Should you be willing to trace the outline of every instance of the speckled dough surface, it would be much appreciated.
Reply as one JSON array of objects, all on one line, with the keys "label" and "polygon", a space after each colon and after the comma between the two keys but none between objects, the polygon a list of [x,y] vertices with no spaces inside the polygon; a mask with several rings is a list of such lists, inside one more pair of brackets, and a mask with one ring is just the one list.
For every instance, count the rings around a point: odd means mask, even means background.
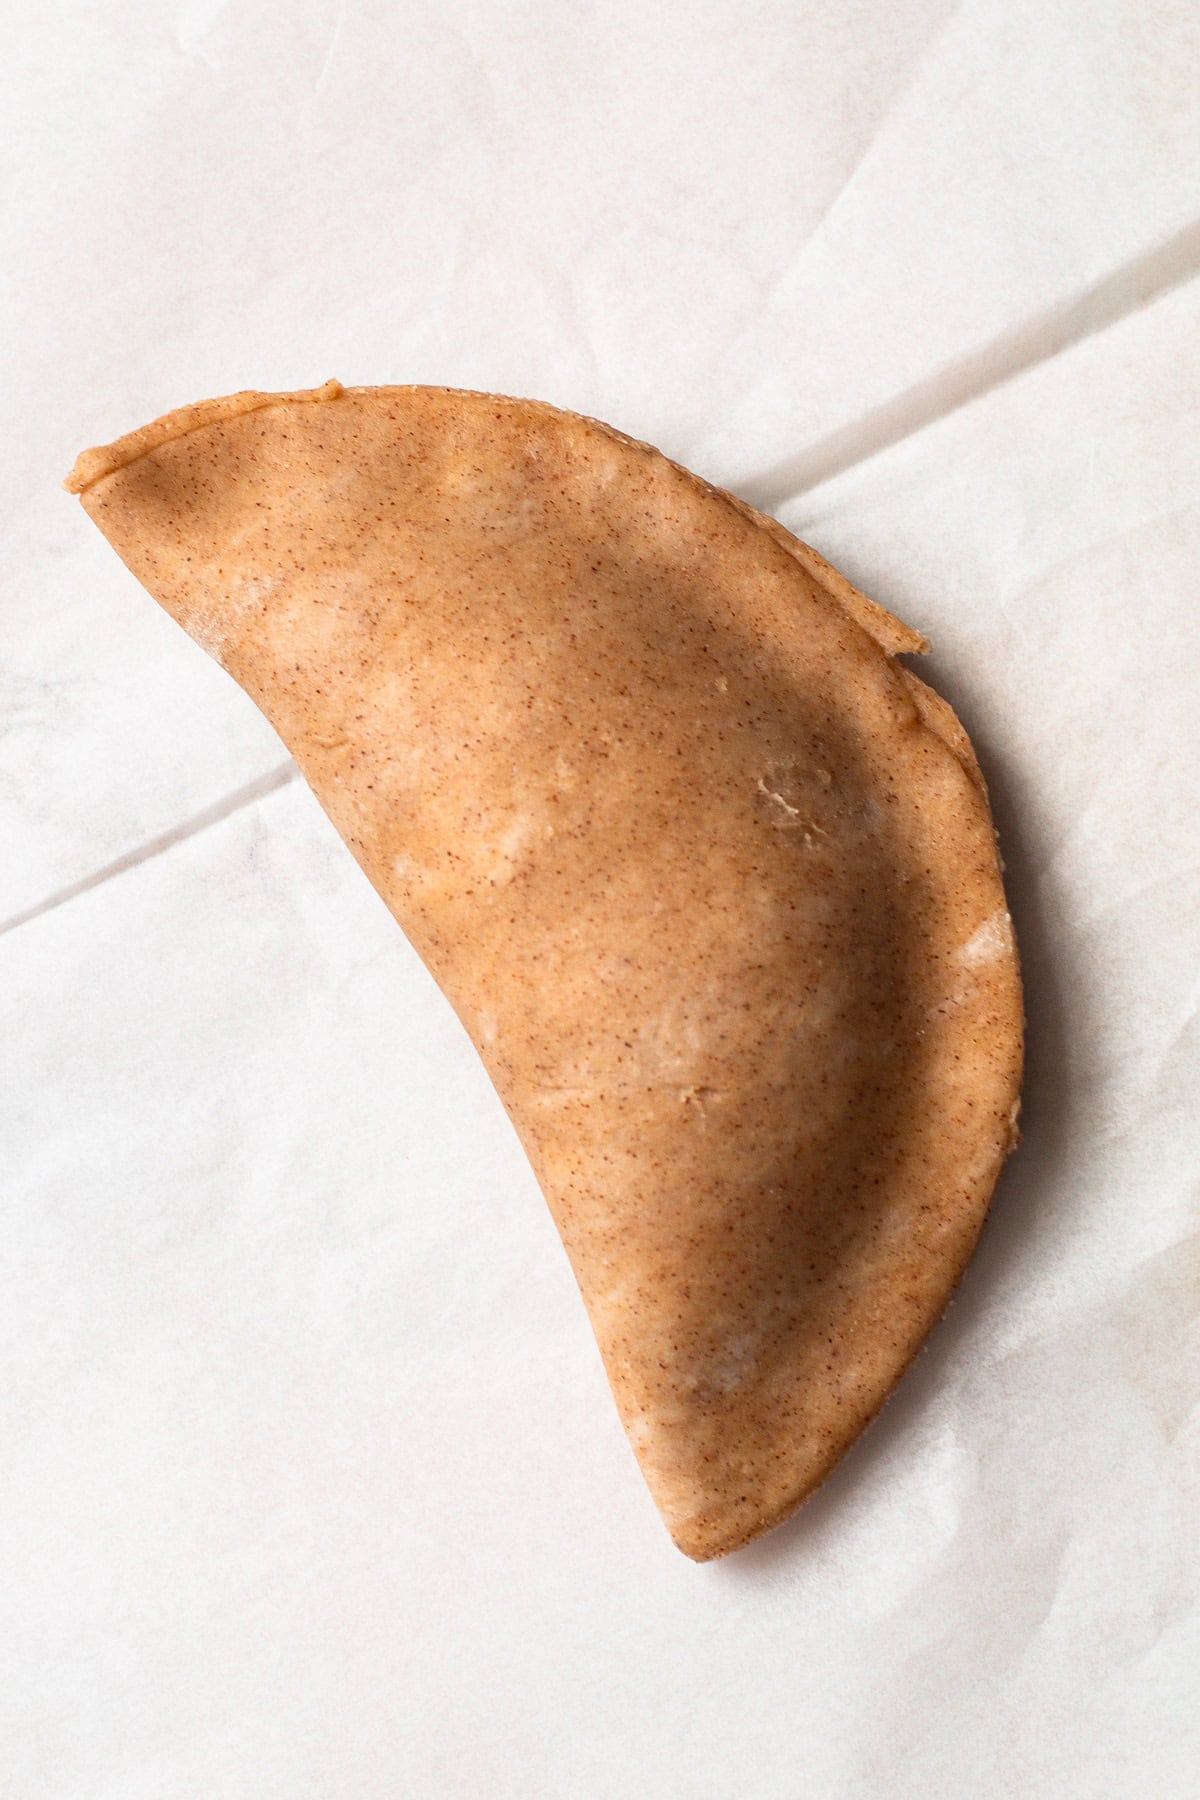
[{"label": "speckled dough surface", "polygon": [[427,387],[342,390],[334,382],[304,395],[242,395],[189,408],[80,459],[70,484],[137,578],[258,702],[288,744],[322,804],[465,1022],[525,1143],[575,1270],[628,1436],[675,1543],[696,1559],[723,1554],[785,1518],[819,1482],[879,1408],[943,1309],[972,1249],[1014,1134],[1023,1042],[1019,975],[985,789],[966,737],[950,709],[893,659],[923,643],[777,525],[609,427],[538,403]]}]

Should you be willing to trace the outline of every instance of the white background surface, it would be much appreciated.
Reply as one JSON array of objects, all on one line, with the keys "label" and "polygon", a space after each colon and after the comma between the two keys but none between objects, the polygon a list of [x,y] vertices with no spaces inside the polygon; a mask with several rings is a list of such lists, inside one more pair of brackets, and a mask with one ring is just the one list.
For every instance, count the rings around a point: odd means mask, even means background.
[{"label": "white background surface", "polygon": [[[1197,1392],[1200,1011],[1197,608],[1200,603],[1200,44],[1191,0],[808,0],[803,4],[437,4],[10,1],[4,8],[2,620],[0,707],[0,1034],[0,1787],[8,1800],[858,1800],[1118,1800],[1200,1794]],[[795,1522],[722,1564],[693,1567],[668,1544],[623,1441],[566,1262],[518,1145],[459,1027],[249,703],[142,593],[58,484],[78,450],[209,393],[316,384],[429,381],[531,394],[604,417],[780,515],[935,642],[930,673],[963,712],[992,783],[1027,976],[1031,1034],[1025,1139],[957,1304],[882,1420]]]}]

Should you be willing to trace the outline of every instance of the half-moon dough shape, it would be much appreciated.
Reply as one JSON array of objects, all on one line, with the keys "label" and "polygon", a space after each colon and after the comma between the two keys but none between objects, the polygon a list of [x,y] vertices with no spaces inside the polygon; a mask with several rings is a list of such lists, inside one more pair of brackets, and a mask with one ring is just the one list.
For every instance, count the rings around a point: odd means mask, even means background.
[{"label": "half-moon dough shape", "polygon": [[344,389],[335,382],[307,393],[238,395],[185,409],[79,459],[69,485],[141,583],[260,705],[470,1032],[530,1157],[577,1276],[625,1429],[675,1543],[697,1560],[724,1554],[784,1519],[816,1487],[879,1409],[946,1305],[974,1245],[1015,1130],[1023,1041],[1018,967],[984,784],[966,735],[948,706],[894,659],[925,644],[773,521],[605,425],[531,401],[427,387]]}]

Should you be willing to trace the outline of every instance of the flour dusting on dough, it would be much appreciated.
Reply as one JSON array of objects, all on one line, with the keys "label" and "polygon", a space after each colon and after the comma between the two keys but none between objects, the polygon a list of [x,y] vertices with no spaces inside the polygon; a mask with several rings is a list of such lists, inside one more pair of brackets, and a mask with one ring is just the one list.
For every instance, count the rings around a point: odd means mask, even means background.
[{"label": "flour dusting on dough", "polygon": [[260,608],[275,587],[275,580],[270,574],[255,576],[233,575],[221,595],[207,606],[197,607],[183,622],[192,638],[218,663],[223,663],[224,654],[240,623],[248,614]]},{"label": "flour dusting on dough", "polygon": [[1011,955],[1013,944],[1010,914],[1005,909],[997,909],[958,950],[958,960],[970,966],[992,962]]}]

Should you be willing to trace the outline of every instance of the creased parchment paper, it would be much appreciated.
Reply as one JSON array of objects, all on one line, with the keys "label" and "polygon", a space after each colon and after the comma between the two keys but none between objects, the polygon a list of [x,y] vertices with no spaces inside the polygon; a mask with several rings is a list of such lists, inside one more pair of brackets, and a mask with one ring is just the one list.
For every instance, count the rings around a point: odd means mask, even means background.
[{"label": "creased parchment paper", "polygon": [[[7,28],[0,737],[1,940],[0,1766],[10,1799],[471,1800],[858,1800],[858,1796],[1107,1800],[1191,1794],[1198,1769],[1197,1439],[1200,604],[1200,237],[1195,8],[1072,0],[576,8],[299,3],[91,6],[10,7]],[[77,451],[208,393],[314,384],[433,380],[528,394],[599,415],[769,508],[934,641],[928,671],[965,718],[991,780],[1026,970],[1031,1030],[1025,1137],[958,1301],[880,1422],[796,1522],[725,1563],[696,1569],[669,1546],[626,1449],[566,1262],[520,1149],[460,1029],[250,704],[148,600],[57,486]]]}]

